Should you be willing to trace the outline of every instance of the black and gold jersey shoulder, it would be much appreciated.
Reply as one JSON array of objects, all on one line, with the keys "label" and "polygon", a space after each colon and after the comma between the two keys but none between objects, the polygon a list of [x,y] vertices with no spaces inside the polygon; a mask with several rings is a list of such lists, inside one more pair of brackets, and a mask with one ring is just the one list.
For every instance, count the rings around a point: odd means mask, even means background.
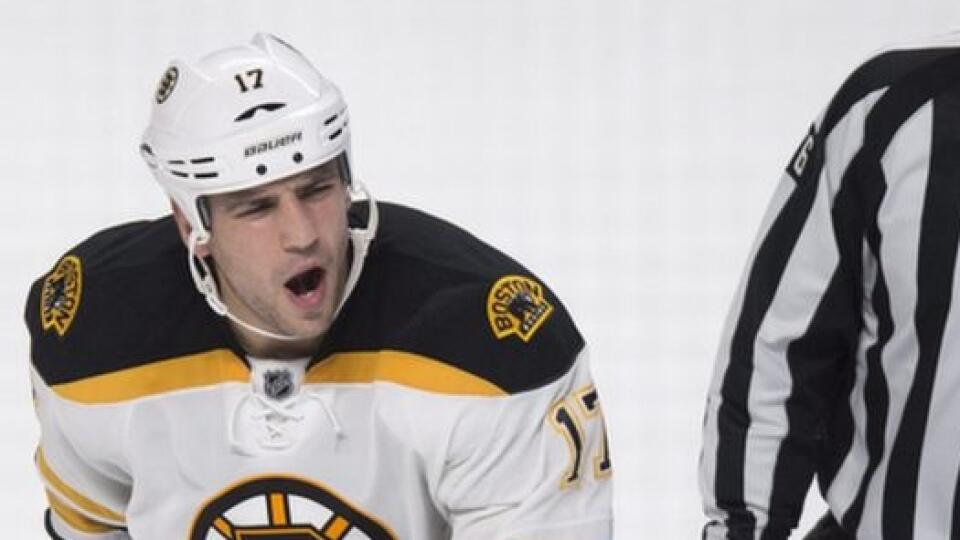
[{"label": "black and gold jersey shoulder", "polygon": [[561,302],[545,284],[517,262],[454,225],[421,212],[395,204],[379,203],[380,225],[357,286],[330,331],[318,358],[341,352],[396,350],[437,360],[487,380],[509,394],[538,388],[561,377],[569,370],[585,343]]},{"label": "black and gold jersey shoulder", "polygon": [[172,217],[157,220],[130,223],[101,231],[67,252],[48,273],[33,283],[25,306],[25,318],[32,338],[31,354],[34,365],[47,385],[59,384],[142,365],[153,361],[179,357],[219,348],[236,348],[225,324],[208,307],[193,285],[186,262],[186,254]]}]

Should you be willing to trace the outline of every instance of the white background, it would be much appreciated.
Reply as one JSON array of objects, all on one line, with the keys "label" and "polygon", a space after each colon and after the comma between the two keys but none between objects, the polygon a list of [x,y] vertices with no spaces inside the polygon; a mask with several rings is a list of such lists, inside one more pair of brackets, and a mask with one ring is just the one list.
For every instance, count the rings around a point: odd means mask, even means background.
[{"label": "white background", "polygon": [[[8,538],[41,538],[42,493],[31,463],[36,436],[27,379],[29,345],[22,321],[23,300],[31,280],[47,270],[64,250],[105,225],[164,214],[168,206],[135,152],[156,82],[171,57],[193,58],[205,51],[248,39],[256,29],[275,32],[299,48],[344,90],[351,108],[356,170],[378,197],[417,206],[457,222],[525,263],[559,292],[592,345],[594,372],[606,406],[615,463],[617,538],[697,539],[702,522],[696,476],[702,407],[719,331],[765,205],[779,174],[809,124],[852,66],[883,44],[949,30],[960,22],[960,6],[944,0],[915,3],[873,0],[785,2],[757,0],[688,2],[604,0],[291,1],[4,1],[0,2],[0,173],[5,196],[0,219],[3,240],[0,327],[6,353],[0,381],[3,427],[0,448],[0,516]],[[823,508],[815,501],[803,519],[810,524]]]}]

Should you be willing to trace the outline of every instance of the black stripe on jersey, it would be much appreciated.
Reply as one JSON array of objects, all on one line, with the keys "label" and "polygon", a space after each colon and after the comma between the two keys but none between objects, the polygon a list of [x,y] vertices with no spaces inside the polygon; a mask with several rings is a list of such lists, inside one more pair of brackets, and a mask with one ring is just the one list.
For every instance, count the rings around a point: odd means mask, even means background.
[{"label": "black stripe on jersey", "polygon": [[[904,89],[904,100],[912,104],[924,101],[932,94],[939,94],[933,101],[933,122],[930,167],[920,230],[917,276],[917,303],[914,320],[919,348],[916,370],[890,457],[883,502],[883,535],[888,538],[912,538],[920,458],[945,325],[949,313],[960,228],[960,186],[954,173],[960,168],[960,135],[957,130],[960,120],[960,88],[954,86],[960,83],[960,56],[938,63],[937,69],[931,69],[917,83],[926,83],[925,87]],[[953,87],[949,92],[940,94],[947,87]]]},{"label": "black stripe on jersey", "polygon": [[831,101],[822,123],[821,133],[829,133],[853,105],[870,93],[898,81],[926,65],[939,59],[957,52],[958,48],[932,48],[930,49],[896,50],[883,53],[862,64],[845,80]]},{"label": "black stripe on jersey", "polygon": [[853,105],[869,94],[906,75],[917,67],[955,53],[957,49],[931,49],[927,50],[895,51],[883,54],[862,65],[844,83],[829,106],[820,127],[820,136],[816,139],[810,162],[804,169],[796,187],[760,245],[747,279],[744,301],[734,330],[729,356],[730,360],[722,381],[721,391],[722,401],[718,415],[719,440],[716,456],[715,495],[718,507],[727,512],[728,538],[753,538],[756,518],[746,508],[744,500],[744,480],[746,437],[750,421],[747,410],[753,365],[754,343],[761,324],[766,315],[791,253],[799,237],[813,204],[824,160],[825,142],[832,131]]},{"label": "black stripe on jersey", "polygon": [[[885,431],[889,408],[889,391],[881,360],[881,354],[893,333],[893,324],[889,293],[886,283],[883,261],[879,256],[881,237],[876,218],[881,196],[869,198],[877,202],[872,203],[871,218],[868,222],[866,234],[868,244],[875,257],[877,272],[871,296],[871,302],[877,318],[877,340],[865,351],[866,367],[866,378],[864,382],[864,403],[866,419],[865,437],[868,456],[868,461],[853,502],[841,518],[845,531],[856,531],[859,526],[869,485],[884,453],[885,443]],[[829,485],[850,448],[854,429],[851,412],[845,400],[837,400],[837,419],[841,418],[833,432],[844,439],[842,444],[836,444],[827,464],[831,471],[821,481],[821,485]],[[882,175],[873,183],[877,192],[886,187]]]},{"label": "black stripe on jersey", "polygon": [[[903,77],[909,72],[938,59],[955,52],[956,48],[940,48],[936,49],[905,50],[889,51],[863,64],[848,77],[837,92],[827,109],[821,127],[822,133],[828,133],[855,104],[868,94],[886,86]],[[798,184],[810,175],[798,176],[795,167],[799,162],[801,154],[810,140],[816,142],[818,136],[814,125],[789,161],[786,171]]]},{"label": "black stripe on jersey", "polygon": [[52,515],[52,511],[49,507],[44,514],[44,526],[47,533],[52,540],[66,540],[58,534],[53,527],[51,513]]},{"label": "black stripe on jersey", "polygon": [[[855,499],[842,518],[844,529],[851,531],[858,529],[868,488],[884,451],[884,437],[889,405],[889,394],[880,359],[881,352],[892,335],[893,324],[880,251],[881,240],[876,218],[886,187],[880,160],[891,140],[904,121],[933,96],[943,90],[943,84],[937,82],[946,66],[955,66],[958,61],[955,49],[949,49],[950,55],[939,54],[933,61],[904,81],[893,85],[874,107],[866,120],[864,146],[855,158],[845,174],[844,183],[854,178],[868,210],[866,237],[871,250],[877,260],[878,268],[872,299],[878,320],[878,340],[867,352],[867,376],[865,392],[868,462]],[[841,420],[849,423],[843,444],[834,441],[834,450],[830,460],[834,463],[826,465],[831,479],[849,447],[852,434],[852,420]],[[895,512],[885,512],[885,517],[894,514],[904,515],[899,503]],[[841,219],[842,214],[834,211],[835,220]],[[841,415],[849,418],[848,410]],[[912,508],[909,519],[912,525]],[[898,493],[898,489],[886,493]],[[912,489],[915,497],[915,482]]]},{"label": "black stripe on jersey", "polygon": [[747,509],[744,500],[744,472],[747,432],[750,422],[747,405],[753,368],[754,343],[761,324],[771,303],[791,253],[800,235],[814,201],[823,160],[823,138],[815,146],[812,161],[804,170],[804,176],[810,175],[810,180],[798,184],[774,222],[759,248],[747,282],[743,305],[732,337],[729,364],[725,372],[721,389],[722,401],[718,414],[719,438],[716,469],[716,498],[718,506],[728,513],[727,526],[731,538],[752,538],[756,519]]},{"label": "black stripe on jersey", "polygon": [[[888,145],[894,133],[880,133],[876,127],[881,124],[870,119],[882,107],[873,110],[865,123],[864,140],[874,141],[883,140],[883,144],[868,144],[857,154],[844,174],[832,214],[836,226],[843,267],[850,280],[850,290],[858,295],[853,300],[858,306],[862,275],[859,261],[864,236],[877,267],[871,300],[877,319],[877,341],[865,352],[868,369],[865,382],[867,390],[865,400],[868,461],[857,495],[842,520],[846,530],[854,530],[858,527],[869,482],[883,454],[886,420],[889,403],[887,384],[881,364],[881,353],[892,335],[893,324],[883,262],[880,256],[881,236],[877,216],[887,188],[886,180],[878,156]],[[831,449],[819,471],[821,486],[829,486],[852,444],[853,428],[852,410],[846,400],[836,399],[835,406]],[[845,394],[853,389],[851,380]],[[851,355],[851,370],[855,362]]]},{"label": "black stripe on jersey", "polygon": [[[52,517],[54,510],[48,507],[44,513],[44,527],[51,540],[68,540],[59,535],[53,526]],[[116,531],[126,532],[127,528],[125,527],[113,529]]]},{"label": "black stripe on jersey", "polygon": [[[885,191],[885,185],[880,159],[898,129],[918,108],[944,88],[940,78],[945,67],[957,65],[957,49],[938,49],[931,52],[937,54],[908,78],[891,86],[870,112],[865,124],[864,146],[855,158],[846,172],[844,182],[849,177],[855,178],[869,212],[866,220],[868,245],[878,262],[878,272],[872,298],[878,319],[878,342],[867,351],[868,371],[865,394],[867,421],[867,438],[868,462],[855,499],[842,518],[844,529],[852,531],[858,528],[870,483],[884,450],[884,436],[889,404],[889,394],[879,356],[892,334],[892,321],[880,250],[881,237],[875,219]],[[840,445],[835,445],[832,468],[834,473],[842,458]],[[853,434],[851,425],[845,438]],[[845,443],[843,450],[849,449],[849,442]],[[923,54],[929,51],[914,51]]]},{"label": "black stripe on jersey", "polygon": [[[880,365],[880,354],[892,334],[892,317],[882,261],[879,256],[881,239],[877,216],[887,188],[878,153],[888,145],[893,133],[881,131],[873,117],[880,108],[872,110],[864,126],[864,140],[869,142],[855,155],[841,180],[832,211],[832,215],[840,257],[840,269],[844,274],[851,307],[855,309],[849,320],[862,322],[859,310],[862,278],[861,257],[864,237],[877,265],[871,300],[878,320],[878,339],[866,352],[867,365],[877,369],[869,369],[865,383],[871,391],[866,396],[868,454],[870,461],[866,469],[860,491],[843,520],[848,530],[855,530],[860,518],[867,486],[883,452],[884,432],[888,404],[886,380]],[[835,398],[829,437],[828,453],[823,456],[818,472],[821,489],[830,485],[852,444],[853,428],[853,416],[847,400]],[[850,346],[846,366],[840,367],[847,377],[842,393],[848,394],[854,382],[856,334],[848,335]],[[903,71],[905,67],[915,65],[909,54],[926,55],[928,51],[888,53],[880,57],[892,64],[891,71]],[[872,63],[865,66],[864,71],[881,71],[884,67]],[[865,87],[864,95],[876,89],[871,87]]]},{"label": "black stripe on jersey", "polygon": [[[854,308],[860,305],[852,302],[846,276],[839,267],[835,271],[804,336],[788,345],[787,360],[794,386],[785,406],[789,429],[777,456],[769,508],[770,520],[760,540],[773,540],[787,537],[799,519],[799,512],[814,471],[814,466],[825,442],[827,428],[824,421],[832,404],[831,400],[853,375],[853,355],[860,322]],[[810,388],[825,389],[833,387],[832,392],[809,392]]]},{"label": "black stripe on jersey", "polygon": [[[864,126],[864,145],[853,159],[845,172],[832,214],[838,233],[838,242],[842,255],[842,263],[850,278],[851,290],[859,294],[863,274],[859,262],[864,237],[877,266],[871,300],[877,319],[877,341],[865,352],[867,365],[865,403],[868,462],[860,482],[857,494],[842,518],[844,529],[854,531],[859,525],[869,484],[884,452],[886,422],[889,405],[888,386],[881,363],[881,354],[893,333],[893,323],[883,261],[880,254],[882,240],[877,217],[887,186],[880,159],[905,117],[891,113],[888,103],[892,94],[888,91],[869,113]],[[852,411],[847,400],[836,399],[833,419],[830,450],[819,470],[821,486],[829,486],[852,444],[853,428]],[[942,58],[945,50],[888,53],[897,61],[907,61],[906,66]],[[852,377],[845,393],[849,394],[853,382]],[[854,358],[851,353],[850,368],[854,367]],[[859,305],[859,295],[853,300]]]},{"label": "black stripe on jersey", "polygon": [[[934,127],[933,131],[934,141],[944,141],[944,146],[935,145],[933,156],[937,156],[937,161],[931,163],[931,175],[936,172],[938,184],[946,184],[947,189],[956,190],[956,177],[950,178],[951,173],[960,170],[960,148],[956,129],[960,122],[960,93],[955,86],[950,92],[938,97],[934,104]],[[954,493],[952,520],[952,529],[951,538],[960,538],[960,499],[957,495],[960,491],[960,475],[958,477]],[[949,291],[941,291],[945,298],[949,298]],[[956,216],[954,216],[949,224],[956,225]],[[954,265],[956,262],[956,252],[954,252]],[[952,208],[956,209],[957,200]]]},{"label": "black stripe on jersey", "polygon": [[[862,326],[861,305],[863,240],[866,235],[868,245],[874,254],[879,254],[880,235],[876,217],[886,189],[886,183],[878,162],[865,158],[869,153],[861,151],[851,162],[840,181],[831,214],[839,256],[838,266],[804,335],[788,346],[787,355],[794,390],[784,405],[790,430],[778,456],[770,508],[800,508],[810,479],[810,471],[795,464],[815,461],[821,489],[825,492],[835,476],[853,441],[853,415],[847,401],[841,397],[848,395],[855,382],[857,336]],[[891,334],[892,322],[883,269],[879,263],[872,298],[878,318],[878,341],[867,356],[879,364],[879,353]],[[879,402],[880,424],[874,423],[869,435],[879,435],[880,449],[875,456],[880,457],[886,406],[886,383],[881,369],[870,373],[868,383],[879,390],[867,398]],[[888,53],[881,61],[867,64],[865,71],[903,71],[903,53]],[[771,519],[772,531],[764,537],[785,536],[790,532],[783,527],[795,525],[798,516],[784,515],[782,521]],[[848,107],[854,105],[853,94],[841,92],[842,97],[833,104],[844,103]],[[860,85],[861,97],[875,90],[871,85]],[[837,122],[842,118],[833,108],[828,121]],[[814,387],[820,392],[809,392]]]}]

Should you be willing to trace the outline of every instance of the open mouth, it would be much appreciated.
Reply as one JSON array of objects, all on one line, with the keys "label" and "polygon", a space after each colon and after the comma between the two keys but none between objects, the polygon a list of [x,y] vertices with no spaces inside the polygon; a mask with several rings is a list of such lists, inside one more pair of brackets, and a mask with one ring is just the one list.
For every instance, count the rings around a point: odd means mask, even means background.
[{"label": "open mouth", "polygon": [[284,285],[294,296],[300,298],[305,297],[316,291],[320,286],[323,280],[324,274],[324,270],[319,267],[313,267],[296,275],[288,280]]}]

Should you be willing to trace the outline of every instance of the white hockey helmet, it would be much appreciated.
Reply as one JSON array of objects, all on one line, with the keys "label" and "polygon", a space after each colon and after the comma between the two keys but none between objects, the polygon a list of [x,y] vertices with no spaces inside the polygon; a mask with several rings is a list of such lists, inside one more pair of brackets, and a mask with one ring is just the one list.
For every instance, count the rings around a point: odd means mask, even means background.
[{"label": "white hockey helmet", "polygon": [[343,294],[334,313],[338,313],[358,281],[369,246],[377,232],[378,216],[376,201],[350,171],[350,136],[346,106],[337,87],[325,78],[300,53],[274,35],[255,34],[250,43],[213,52],[193,64],[175,61],[167,68],[156,91],[150,123],[143,135],[140,151],[160,185],[175,202],[192,227],[187,243],[187,264],[196,287],[215,312],[258,334],[281,340],[294,340],[312,336],[285,335],[261,328],[234,315],[221,299],[213,274],[204,258],[196,256],[196,247],[210,241],[210,221],[203,197],[256,187],[287,177],[336,159],[342,179],[349,185],[352,197],[366,196],[370,213],[365,227],[349,229],[353,255]]},{"label": "white hockey helmet", "polygon": [[150,122],[143,136],[140,151],[160,185],[177,204],[195,231],[206,237],[210,226],[203,200],[204,196],[241,190],[259,186],[339,158],[344,181],[350,182],[349,158],[350,138],[346,105],[338,88],[322,76],[304,56],[276,36],[259,33],[248,44],[226,48],[207,55],[194,64],[174,60],[167,68],[156,91]]}]

